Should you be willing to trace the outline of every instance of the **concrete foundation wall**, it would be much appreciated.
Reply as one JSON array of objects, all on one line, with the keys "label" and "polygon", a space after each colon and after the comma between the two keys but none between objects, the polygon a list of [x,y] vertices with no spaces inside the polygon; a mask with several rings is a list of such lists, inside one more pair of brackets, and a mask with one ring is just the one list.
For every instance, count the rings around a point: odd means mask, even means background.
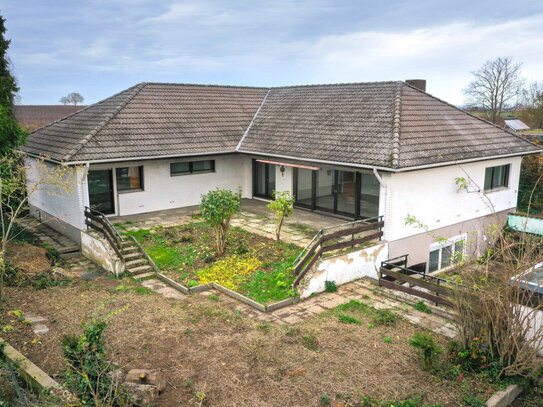
[{"label": "concrete foundation wall", "polygon": [[388,242],[390,258],[409,254],[409,265],[430,261],[429,260],[430,245],[435,242],[440,238],[450,238],[461,235],[467,234],[467,242],[466,253],[467,257],[471,259],[479,257],[488,249],[492,241],[489,232],[493,225],[503,227],[507,221],[507,217],[510,212],[514,212],[514,208],[494,214],[484,216],[433,230],[429,233],[424,232],[416,235]]},{"label": "concrete foundation wall", "polygon": [[121,274],[124,270],[124,265],[114,253],[112,248],[108,247],[109,243],[97,238],[88,233],[81,231],[81,246],[82,254],[89,259],[115,275]]},{"label": "concrete foundation wall", "polygon": [[389,258],[388,247],[388,242],[383,242],[376,245],[338,256],[322,260],[310,273],[304,280],[299,291],[301,298],[306,298],[314,293],[323,292],[325,289],[325,281],[333,281],[338,285],[344,284],[365,277],[376,279],[378,278],[378,271],[382,262]]}]

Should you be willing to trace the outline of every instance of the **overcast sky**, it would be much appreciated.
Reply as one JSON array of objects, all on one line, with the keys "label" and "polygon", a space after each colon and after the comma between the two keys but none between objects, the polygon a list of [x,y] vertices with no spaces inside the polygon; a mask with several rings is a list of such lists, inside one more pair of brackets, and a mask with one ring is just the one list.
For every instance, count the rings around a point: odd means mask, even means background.
[{"label": "overcast sky", "polygon": [[241,1],[95,0],[2,0],[0,12],[6,20],[7,35],[12,41],[9,52],[20,87],[21,104],[56,104],[61,96],[73,91],[82,93],[86,103],[94,103],[136,83],[144,81],[269,86],[320,83],[356,82],[426,78],[429,92],[452,103],[460,104],[464,101],[461,89],[470,81],[470,73],[487,60],[500,56],[511,56],[523,64],[523,72],[528,80],[543,80],[543,0],[442,1],[351,1],[329,0],[300,1],[280,0],[265,1],[251,0]]}]

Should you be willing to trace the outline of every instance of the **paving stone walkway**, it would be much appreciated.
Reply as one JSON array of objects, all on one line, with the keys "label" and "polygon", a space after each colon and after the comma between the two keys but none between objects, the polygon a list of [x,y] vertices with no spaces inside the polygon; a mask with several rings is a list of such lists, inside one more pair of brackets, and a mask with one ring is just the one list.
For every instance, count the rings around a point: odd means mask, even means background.
[{"label": "paving stone walkway", "polygon": [[[317,231],[324,227],[328,227],[345,223],[345,220],[295,208],[291,217],[286,219],[282,228],[281,237],[285,242],[295,244],[301,247],[306,247]],[[196,221],[194,217],[198,212],[198,206],[193,206],[142,214],[109,218],[120,232],[127,230],[149,229],[160,225],[166,227],[181,225]],[[236,214],[231,224],[259,235],[271,238],[275,238],[275,221],[273,215],[266,206],[267,202],[248,199],[244,199],[241,206],[241,210]]]},{"label": "paving stone walkway", "polygon": [[49,332],[49,328],[46,324],[48,320],[47,319],[47,318],[31,314],[23,314],[22,316],[24,320],[29,321],[30,321],[33,331],[36,335],[41,336]]}]

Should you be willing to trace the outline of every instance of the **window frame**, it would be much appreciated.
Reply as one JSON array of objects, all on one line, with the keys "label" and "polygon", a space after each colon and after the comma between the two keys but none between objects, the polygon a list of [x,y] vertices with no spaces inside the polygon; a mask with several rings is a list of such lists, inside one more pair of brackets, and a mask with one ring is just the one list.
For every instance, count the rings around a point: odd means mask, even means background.
[{"label": "window frame", "polygon": [[[143,165],[134,165],[136,166],[116,167],[115,170],[115,186],[118,193],[124,193],[137,192],[144,191],[144,174]],[[118,172],[124,169],[128,169],[130,168],[138,168],[139,182],[140,186],[136,188],[119,188],[119,181],[118,183],[119,177]]]},{"label": "window frame", "polygon": [[[505,189],[509,187],[509,183],[510,171],[511,164],[504,164],[502,165],[494,166],[485,168],[485,172],[483,188],[484,192],[489,192],[502,189]],[[495,174],[499,168],[504,168],[503,184],[495,185]],[[487,189],[487,175],[489,171],[491,171],[490,176],[490,184]]]},{"label": "window frame", "polygon": [[[462,247],[462,253],[465,254],[466,250],[467,234],[457,236],[453,237],[442,243],[438,242],[431,244],[428,257],[427,269],[427,273],[431,273],[443,271],[447,270],[454,266],[457,262],[457,245],[459,242],[463,242]],[[438,268],[435,270],[430,270],[430,260],[432,252],[438,252],[437,264]],[[443,266],[443,250],[450,248],[451,253],[448,265]]]},{"label": "window frame", "polygon": [[[183,176],[197,174],[212,173],[216,172],[215,169],[215,162],[214,158],[209,160],[184,161],[172,162],[170,164],[170,177]],[[180,164],[182,163],[188,163],[189,167],[188,172],[177,172],[179,173],[172,172],[172,166],[176,164]],[[211,162],[211,169],[205,170],[194,170],[194,163],[198,162]]]}]

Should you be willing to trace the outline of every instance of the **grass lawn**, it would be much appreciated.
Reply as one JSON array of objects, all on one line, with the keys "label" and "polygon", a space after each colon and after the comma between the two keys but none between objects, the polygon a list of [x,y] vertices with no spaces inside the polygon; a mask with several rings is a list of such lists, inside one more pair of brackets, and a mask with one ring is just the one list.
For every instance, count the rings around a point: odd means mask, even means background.
[{"label": "grass lawn", "polygon": [[156,264],[166,275],[188,287],[213,281],[262,303],[274,302],[296,295],[291,288],[294,278],[291,265],[302,249],[296,245],[275,241],[235,227],[230,227],[225,254],[218,259],[215,255],[215,243],[213,231],[205,222],[195,222],[189,224],[165,228],[143,229],[125,232],[134,236],[146,250]]},{"label": "grass lawn", "polygon": [[[127,370],[133,368],[164,369],[168,386],[158,399],[158,406],[198,406],[197,397],[204,392],[207,406],[249,406],[253,407],[290,406],[383,407],[480,406],[498,386],[484,377],[467,373],[460,379],[456,373],[445,375],[423,370],[420,353],[409,345],[409,340],[419,328],[387,311],[379,312],[362,298],[293,325],[263,323],[243,315],[234,309],[238,302],[222,294],[211,297],[198,294],[178,300],[169,300],[154,292],[131,289],[140,285],[130,279],[121,280],[125,289],[119,290],[120,280],[101,276],[89,281],[76,277],[66,287],[53,287],[38,291],[28,287],[6,287],[6,304],[0,311],[0,322],[13,328],[2,333],[2,337],[55,378],[65,368],[60,341],[64,334],[81,333],[81,323],[96,315],[111,316],[105,334],[105,342],[115,363]],[[30,326],[17,318],[15,310],[46,317],[50,332],[42,336],[34,335]],[[436,335],[435,340],[444,348],[446,339]]]}]

